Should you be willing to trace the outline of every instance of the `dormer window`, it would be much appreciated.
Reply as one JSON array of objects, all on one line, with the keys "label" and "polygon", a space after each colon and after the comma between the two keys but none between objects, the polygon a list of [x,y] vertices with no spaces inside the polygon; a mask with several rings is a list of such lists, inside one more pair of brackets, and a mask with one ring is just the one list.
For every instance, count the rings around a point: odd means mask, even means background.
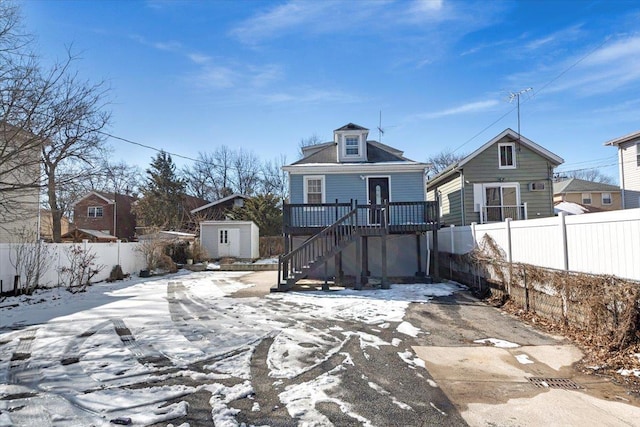
[{"label": "dormer window", "polygon": [[349,136],[345,136],[345,155],[348,156],[358,156],[360,155],[359,144],[359,138],[360,137],[351,135]]}]

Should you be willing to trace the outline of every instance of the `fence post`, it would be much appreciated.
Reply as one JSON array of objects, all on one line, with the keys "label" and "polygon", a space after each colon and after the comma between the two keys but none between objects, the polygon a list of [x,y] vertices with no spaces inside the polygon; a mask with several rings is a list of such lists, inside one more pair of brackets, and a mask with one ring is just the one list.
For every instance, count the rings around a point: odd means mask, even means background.
[{"label": "fence post", "polygon": [[455,225],[451,224],[449,228],[450,232],[450,244],[449,267],[449,279],[453,279],[452,271],[453,255],[455,252],[455,248],[454,231]]},{"label": "fence post", "polygon": [[471,225],[472,236],[473,242],[473,247],[474,249],[478,247],[479,246],[477,240],[477,234],[476,227],[477,223],[476,222],[472,222]]},{"label": "fence post", "polygon": [[116,241],[117,245],[117,265],[120,265],[121,267],[120,256],[121,240],[119,239]]},{"label": "fence post", "polygon": [[511,223],[512,219],[510,218],[506,218],[505,220],[505,224],[507,236],[507,261],[512,264],[512,249],[511,228]]},{"label": "fence post", "polygon": [[563,258],[563,268],[565,271],[569,271],[568,254],[567,234],[566,231],[566,212],[559,212],[560,229],[562,246],[563,254],[562,252]]},{"label": "fence post", "polygon": [[524,220],[528,220],[528,202],[524,202]]}]

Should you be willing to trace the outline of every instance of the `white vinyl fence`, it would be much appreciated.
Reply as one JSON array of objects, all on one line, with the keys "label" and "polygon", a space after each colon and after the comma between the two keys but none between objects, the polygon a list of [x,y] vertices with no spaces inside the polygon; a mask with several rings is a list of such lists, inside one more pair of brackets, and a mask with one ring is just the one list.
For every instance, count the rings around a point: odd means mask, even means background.
[{"label": "white vinyl fence", "polygon": [[567,216],[563,213],[556,217],[517,221],[508,220],[504,222],[479,225],[446,227],[438,231],[438,245],[441,252],[460,254],[468,253],[481,243],[485,234],[490,235],[497,244],[504,250],[506,261],[530,264],[549,268],[596,274],[605,274],[640,281],[640,208],[616,211]]},{"label": "white vinyl fence", "polygon": [[[60,269],[70,264],[67,254],[70,248],[74,246],[79,246],[84,250],[96,255],[95,266],[103,266],[100,272],[92,278],[92,282],[97,282],[107,279],[114,265],[120,265],[125,274],[135,274],[145,267],[144,255],[138,249],[140,244],[136,242],[90,243],[86,241],[82,243],[40,243],[45,246],[50,259],[48,269],[41,275],[39,286],[44,287],[53,287],[61,285]],[[13,289],[14,277],[17,273],[11,261],[13,257],[12,252],[17,244],[0,244],[0,279],[2,283],[2,291],[7,291]]]}]

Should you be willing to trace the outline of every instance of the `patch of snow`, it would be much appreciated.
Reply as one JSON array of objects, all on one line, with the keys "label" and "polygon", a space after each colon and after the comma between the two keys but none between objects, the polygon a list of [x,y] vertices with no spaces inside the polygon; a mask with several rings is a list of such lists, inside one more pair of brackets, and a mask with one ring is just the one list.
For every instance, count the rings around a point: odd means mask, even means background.
[{"label": "patch of snow", "polygon": [[535,363],[531,360],[530,360],[528,355],[524,354],[517,354],[519,355],[515,355],[515,357],[521,365],[522,364],[532,364]]},{"label": "patch of snow", "polygon": [[431,387],[436,388],[438,387],[437,383],[433,380],[431,379],[427,379],[427,382]]},{"label": "patch of snow", "polygon": [[414,355],[412,352],[407,350],[408,351],[403,352],[399,352],[397,353],[403,361],[404,361],[408,364],[410,368],[415,369],[415,367],[419,367],[426,368],[426,366],[423,360],[417,357],[413,357]]},{"label": "patch of snow", "polygon": [[260,410],[260,406],[258,402],[254,402],[251,410],[253,412],[259,412]]},{"label": "patch of snow", "polygon": [[268,258],[256,260],[254,263],[255,264],[278,264],[278,258],[276,257],[271,257],[273,258]]},{"label": "patch of snow", "polygon": [[495,347],[502,348],[515,348],[520,347],[520,345],[505,340],[494,338],[488,338],[484,339],[474,340],[474,343],[485,344],[485,345],[490,344],[491,344]]},{"label": "patch of snow", "polygon": [[401,339],[397,338],[393,338],[391,343],[393,347],[398,347],[402,341]]},{"label": "patch of snow", "polygon": [[230,387],[218,383],[202,387],[211,392],[212,396],[210,400],[210,404],[212,409],[212,416],[215,426],[232,427],[236,427],[238,424],[235,419],[235,415],[241,411],[234,408],[229,408],[228,404],[233,401],[252,395],[254,391],[249,380]]},{"label": "patch of snow", "polygon": [[620,369],[616,372],[619,373],[620,375],[627,376],[631,376],[640,377],[640,369]]},{"label": "patch of snow", "polygon": [[421,333],[420,329],[415,327],[411,324],[409,322],[403,321],[398,325],[397,330],[399,332],[412,337],[417,337],[418,334]]},{"label": "patch of snow", "polygon": [[447,414],[436,406],[433,402],[430,402],[430,406],[437,410],[441,415],[446,416],[447,416]]}]

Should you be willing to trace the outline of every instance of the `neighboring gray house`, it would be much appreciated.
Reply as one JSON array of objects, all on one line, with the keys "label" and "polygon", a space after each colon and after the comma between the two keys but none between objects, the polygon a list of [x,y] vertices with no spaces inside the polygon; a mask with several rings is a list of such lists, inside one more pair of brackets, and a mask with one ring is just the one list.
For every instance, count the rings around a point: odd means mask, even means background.
[{"label": "neighboring gray house", "polygon": [[620,186],[622,193],[622,209],[640,208],[640,130],[630,134],[608,141],[603,145],[610,146],[614,146],[618,148],[618,162],[619,168]]},{"label": "neighboring gray house", "polygon": [[[357,288],[370,276],[381,276],[382,286],[386,286],[387,276],[403,276],[424,275],[424,256],[421,252],[425,247],[424,233],[437,226],[436,204],[426,202],[424,180],[427,164],[405,158],[402,151],[368,139],[368,129],[350,123],[334,131],[333,141],[302,148],[303,158],[283,168],[289,175],[290,191],[290,203],[283,206],[283,229],[285,237],[285,254],[282,258],[278,289],[288,289],[299,279],[313,275],[335,276],[337,282],[345,274],[354,276]],[[343,254],[347,261],[343,263]]]},{"label": "neighboring gray house", "polygon": [[500,222],[509,217],[513,220],[554,216],[552,179],[554,168],[563,163],[563,159],[530,140],[510,129],[506,129],[475,151],[427,181],[427,200],[435,200],[438,195],[440,203],[440,220],[443,225],[468,225],[472,223]]}]

